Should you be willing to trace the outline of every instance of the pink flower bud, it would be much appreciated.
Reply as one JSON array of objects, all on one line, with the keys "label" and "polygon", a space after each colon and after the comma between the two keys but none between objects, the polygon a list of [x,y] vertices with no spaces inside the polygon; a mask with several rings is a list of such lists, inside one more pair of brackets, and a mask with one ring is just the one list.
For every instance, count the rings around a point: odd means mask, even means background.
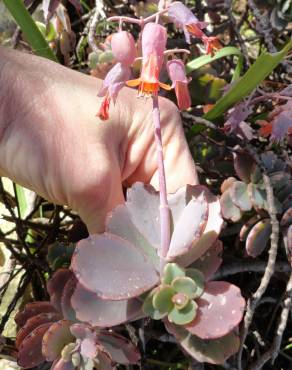
[{"label": "pink flower bud", "polygon": [[130,67],[121,63],[117,63],[108,73],[105,78],[103,82],[102,88],[100,90],[98,94],[99,97],[104,97],[103,102],[102,100],[101,106],[97,115],[97,116],[103,120],[107,120],[109,117],[109,110],[110,100],[112,99],[115,104],[115,102],[119,92],[124,85],[126,81],[130,78],[131,72]]},{"label": "pink flower bud", "polygon": [[111,48],[114,55],[117,61],[123,64],[128,65],[132,65],[136,57],[136,51],[135,42],[133,37],[129,32],[125,31],[120,31],[120,32],[113,34],[111,40]]},{"label": "pink flower bud", "polygon": [[170,60],[167,64],[167,69],[168,73],[173,85],[171,86],[175,88],[176,97],[177,97],[178,106],[180,110],[184,110],[188,109],[191,105],[191,100],[188,88],[188,80],[186,76],[185,71],[184,63],[179,59]]},{"label": "pink flower bud", "polygon": [[175,2],[171,4],[168,10],[168,15],[171,20],[176,26],[184,31],[186,42],[190,44],[190,34],[196,37],[202,37],[204,32],[200,31],[205,28],[209,24],[205,22],[200,22],[190,10],[183,4],[179,2]]}]

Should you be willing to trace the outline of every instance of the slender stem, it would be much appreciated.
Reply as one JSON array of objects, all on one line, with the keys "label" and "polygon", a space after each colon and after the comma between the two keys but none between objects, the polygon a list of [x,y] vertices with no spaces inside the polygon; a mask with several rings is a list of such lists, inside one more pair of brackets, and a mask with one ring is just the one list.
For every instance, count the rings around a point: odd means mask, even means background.
[{"label": "slender stem", "polygon": [[160,114],[158,100],[157,96],[152,96],[153,104],[153,116],[154,132],[156,144],[159,181],[160,201],[160,215],[161,237],[160,255],[164,260],[169,249],[170,239],[170,216],[168,203],[167,198],[167,194],[165,174],[163,153],[162,138],[161,133],[160,118]]}]

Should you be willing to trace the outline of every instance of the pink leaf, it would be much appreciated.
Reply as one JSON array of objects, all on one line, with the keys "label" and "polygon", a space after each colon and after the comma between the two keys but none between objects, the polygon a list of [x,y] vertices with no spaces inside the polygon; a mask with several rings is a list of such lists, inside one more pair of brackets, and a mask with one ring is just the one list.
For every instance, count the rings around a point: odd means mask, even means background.
[{"label": "pink leaf", "polygon": [[98,337],[100,342],[115,362],[125,365],[137,363],[140,359],[140,354],[138,350],[130,341],[123,337],[115,333],[111,333],[103,331],[101,331]]},{"label": "pink leaf", "polygon": [[209,250],[192,264],[191,268],[196,268],[204,274],[205,280],[210,280],[220,266],[222,262],[222,258],[220,256],[222,252],[223,248],[222,242],[220,240],[216,240],[215,242]]},{"label": "pink leaf", "polygon": [[33,330],[42,325],[48,323],[52,323],[60,319],[61,319],[61,317],[59,313],[53,312],[51,313],[44,313],[36,315],[27,320],[25,324],[18,332],[16,338],[16,348],[19,348],[22,342]]},{"label": "pink leaf", "polygon": [[136,299],[116,301],[102,300],[93,293],[85,289],[78,283],[71,300],[72,306],[76,312],[77,318],[83,322],[87,322],[93,326],[106,327],[114,326],[128,321],[132,321],[143,316],[141,309],[142,303]]},{"label": "pink leaf", "polygon": [[22,342],[18,351],[18,355],[17,359],[18,365],[25,369],[31,368],[39,365],[46,360],[45,359],[42,353],[42,339],[44,335],[51,325],[51,323],[47,323],[40,326],[33,330]]},{"label": "pink leaf", "polygon": [[95,235],[83,240],[78,243],[72,261],[72,268],[78,280],[83,286],[103,299],[116,300],[120,300],[127,299],[138,296],[155,286],[159,281],[159,276],[154,267],[147,258],[137,247],[119,237],[105,233],[101,235]]},{"label": "pink leaf", "polygon": [[171,239],[169,250],[167,256],[167,260],[170,261],[176,257],[184,254],[188,252],[193,245],[195,243],[199,240],[203,233],[207,223],[208,217],[208,205],[202,193],[200,196],[196,198],[191,199],[184,209],[178,221],[174,226],[174,230]]},{"label": "pink leaf", "polygon": [[254,225],[251,229],[247,237],[246,242],[246,250],[248,255],[254,258],[261,254],[266,247],[270,239],[272,228],[270,221],[270,219],[263,219]]},{"label": "pink leaf", "polygon": [[24,325],[28,319],[39,314],[44,313],[55,313],[57,312],[54,306],[49,302],[40,302],[36,301],[38,302],[32,302],[27,304],[23,310],[18,312],[15,317],[15,321],[18,327],[20,327],[24,326]]},{"label": "pink leaf", "polygon": [[242,318],[245,306],[245,301],[241,295],[239,288],[229,283],[221,281],[206,282],[204,293],[196,302],[198,305],[197,315],[193,322],[186,326],[186,329],[193,334],[194,334],[202,339],[214,339],[222,337],[229,333],[238,325]]},{"label": "pink leaf", "polygon": [[76,321],[76,314],[74,310],[71,305],[71,298],[74,292],[76,287],[77,281],[76,277],[72,274],[73,276],[69,279],[64,288],[62,294],[61,301],[61,305],[63,316],[66,320]]},{"label": "pink leaf", "polygon": [[193,335],[183,328],[176,325],[171,324],[169,322],[165,323],[167,329],[170,333],[174,335],[181,347],[191,356],[199,362],[207,362],[213,364],[223,364],[227,359],[238,351],[240,342],[238,336],[232,332],[225,336],[218,339],[208,340],[203,340],[194,335]]},{"label": "pink leaf", "polygon": [[63,349],[66,345],[70,343],[75,341],[75,339],[71,333],[70,328],[71,322],[66,320],[61,320],[51,325],[44,335],[42,343],[42,352],[47,361],[54,361],[60,356]]},{"label": "pink leaf", "polygon": [[61,358],[53,363],[51,370],[75,370],[76,368],[72,363],[71,361],[66,361]]}]

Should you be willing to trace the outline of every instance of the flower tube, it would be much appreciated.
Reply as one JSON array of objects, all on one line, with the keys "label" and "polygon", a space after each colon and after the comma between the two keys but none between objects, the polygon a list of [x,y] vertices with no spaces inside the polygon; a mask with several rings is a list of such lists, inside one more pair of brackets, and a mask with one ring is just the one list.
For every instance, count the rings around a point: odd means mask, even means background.
[{"label": "flower tube", "polygon": [[179,59],[172,59],[167,64],[167,70],[170,78],[172,82],[172,86],[175,90],[176,95],[179,109],[184,110],[188,109],[191,105],[191,100],[188,88],[188,83],[189,81],[186,76],[185,71],[184,63]]}]

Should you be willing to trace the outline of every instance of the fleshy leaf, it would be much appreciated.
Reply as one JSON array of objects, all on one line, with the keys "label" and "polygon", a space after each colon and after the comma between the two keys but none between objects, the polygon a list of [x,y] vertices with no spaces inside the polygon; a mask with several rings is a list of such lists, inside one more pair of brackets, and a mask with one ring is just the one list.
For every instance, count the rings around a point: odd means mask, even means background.
[{"label": "fleshy leaf", "polygon": [[234,203],[230,196],[230,195],[229,191],[225,191],[222,195],[220,199],[221,208],[223,217],[232,221],[235,222],[239,221],[241,217],[241,211]]},{"label": "fleshy leaf", "polygon": [[71,302],[71,298],[74,292],[76,287],[77,281],[76,277],[72,274],[72,276],[67,282],[63,290],[61,298],[61,305],[63,316],[66,319],[72,321],[76,321],[76,315],[75,311],[72,307]]},{"label": "fleshy leaf", "polygon": [[166,286],[160,285],[156,290],[154,295],[153,296],[153,307],[157,310],[162,314],[168,313],[173,307],[174,305],[171,299],[175,293],[175,290],[170,286]]},{"label": "fleshy leaf", "polygon": [[196,315],[197,309],[197,305],[194,301],[190,300],[188,304],[183,308],[179,309],[175,306],[169,314],[168,317],[169,321],[178,325],[185,325],[193,321]]},{"label": "fleshy leaf", "polygon": [[167,314],[167,312],[161,312],[153,306],[153,299],[154,295],[158,290],[158,288],[156,288],[150,292],[146,297],[143,303],[143,312],[148,316],[155,320],[159,320],[166,316]]},{"label": "fleshy leaf", "polygon": [[42,353],[42,339],[44,335],[49,328],[52,323],[48,323],[40,326],[33,330],[22,342],[18,351],[18,355],[17,360],[18,363],[23,369],[27,369],[39,365],[46,360],[45,359]]},{"label": "fleshy leaf", "polygon": [[127,299],[138,296],[147,291],[157,284],[159,280],[159,276],[154,267],[142,252],[132,244],[119,237],[105,233],[101,235],[93,235],[79,242],[74,255],[71,266],[79,282],[86,288],[104,299],[113,300],[120,300]]},{"label": "fleshy leaf", "polygon": [[131,216],[132,221],[140,232],[149,242],[153,246],[158,249],[160,245],[160,226],[159,203],[159,193],[150,185],[145,185],[141,183],[135,183],[127,192],[127,199],[126,204]]},{"label": "fleshy leaf", "polygon": [[216,240],[212,247],[203,255],[190,266],[202,272],[205,278],[205,280],[208,280],[213,276],[220,266],[222,262],[222,258],[220,256],[223,250],[223,246],[221,241],[220,240]]},{"label": "fleshy leaf", "polygon": [[212,340],[203,340],[194,335],[190,333],[182,327],[177,326],[170,323],[166,323],[166,327],[169,332],[174,335],[178,342],[185,351],[192,357],[199,362],[207,362],[213,364],[224,364],[225,360],[229,357],[237,352],[240,344],[238,336],[237,336],[232,332],[225,336],[218,339]]},{"label": "fleshy leaf", "polygon": [[258,214],[251,218],[244,224],[240,230],[239,236],[240,240],[241,241],[245,241],[247,237],[249,232],[251,229],[259,220],[260,219]]},{"label": "fleshy leaf", "polygon": [[188,268],[186,271],[186,276],[190,278],[194,281],[196,285],[196,289],[192,294],[193,298],[197,298],[201,296],[204,290],[204,276],[202,272],[194,268]]},{"label": "fleshy leaf", "polygon": [[130,212],[126,205],[119,205],[111,212],[107,219],[106,226],[106,231],[113,234],[118,236],[131,243],[137,247],[141,248],[141,249],[153,264],[159,271],[159,258],[156,252],[156,248],[150,244],[146,238],[140,232],[135,225],[135,219],[132,220]]},{"label": "fleshy leaf", "polygon": [[192,246],[202,235],[207,223],[208,217],[208,205],[205,199],[201,193],[201,196],[196,199],[194,198],[190,200],[190,201],[184,209],[176,225],[175,225],[171,240],[167,257],[168,260],[171,260],[178,256],[186,253]]},{"label": "fleshy leaf", "polygon": [[61,304],[61,298],[63,291],[64,288],[67,282],[72,276],[72,272],[68,269],[62,269],[64,268],[57,270],[49,280],[48,279],[47,286],[47,290],[50,296],[50,300],[56,309],[60,312],[62,311]]},{"label": "fleshy leaf", "polygon": [[71,361],[64,361],[62,358],[53,363],[51,370],[75,370],[75,366],[73,365]]},{"label": "fleshy leaf", "polygon": [[203,339],[214,339],[222,337],[229,333],[238,325],[242,318],[245,306],[245,301],[241,295],[239,288],[229,283],[221,281],[206,282],[204,294],[197,300],[198,308],[196,317],[193,322],[186,326],[186,329],[197,336]]},{"label": "fleshy leaf", "polygon": [[136,347],[127,339],[115,333],[111,333],[103,331],[98,335],[98,339],[103,346],[110,355],[114,362],[125,365],[137,363],[140,359],[140,354]]},{"label": "fleshy leaf", "polygon": [[176,292],[185,294],[186,295],[191,299],[196,297],[197,286],[195,282],[189,277],[179,277],[175,279],[174,279],[172,283],[172,287]]},{"label": "fleshy leaf", "polygon": [[43,338],[42,347],[42,352],[47,361],[53,361],[57,359],[60,355],[64,347],[68,344],[75,341],[75,337],[71,334],[70,329],[71,322],[67,320],[63,320],[55,323],[51,325],[49,329],[46,332]]},{"label": "fleshy leaf", "polygon": [[203,234],[199,240],[193,244],[189,252],[176,259],[176,262],[182,266],[187,266],[203,255],[213,244],[217,238],[221,230],[223,224],[223,220],[221,215],[221,211],[219,199],[215,196],[204,186],[197,185],[192,187],[192,192],[197,199],[202,193],[209,206],[208,220]]},{"label": "fleshy leaf", "polygon": [[261,254],[266,247],[268,242],[270,239],[272,229],[270,221],[270,219],[264,219],[260,221],[255,225],[254,225],[250,231],[246,240],[246,250],[248,255],[255,258],[256,257]]},{"label": "fleshy leaf", "polygon": [[115,301],[103,300],[98,297],[93,293],[85,289],[78,283],[72,296],[71,301],[72,306],[76,313],[77,318],[81,321],[87,322],[94,326],[104,327],[108,327],[117,325],[128,321],[137,319],[143,316],[141,310],[142,303],[135,298],[128,300]]},{"label": "fleshy leaf", "polygon": [[241,153],[234,153],[234,167],[237,175],[243,182],[248,183],[250,182],[250,175],[254,166],[255,165],[253,160],[248,153],[243,152]]},{"label": "fleshy leaf", "polygon": [[253,206],[260,209],[263,209],[266,203],[266,194],[264,190],[258,188],[255,184],[251,183],[249,183],[247,187],[248,193],[249,196]]},{"label": "fleshy leaf", "polygon": [[241,210],[243,211],[247,211],[251,210],[252,206],[247,189],[247,185],[243,182],[238,181],[234,183],[233,183],[229,191],[230,196],[235,205]]},{"label": "fleshy leaf", "polygon": [[34,316],[27,320],[25,324],[18,332],[16,338],[16,348],[19,348],[22,342],[26,337],[28,335],[35,329],[40,326],[47,323],[52,323],[60,319],[61,319],[61,317],[59,313],[53,312],[51,313],[45,313]]},{"label": "fleshy leaf", "polygon": [[177,277],[180,277],[185,276],[185,270],[183,269],[175,263],[169,263],[165,265],[163,273],[162,282],[163,284],[167,284],[170,285],[173,280]]},{"label": "fleshy leaf", "polygon": [[15,317],[15,321],[18,327],[23,327],[26,322],[26,321],[32,317],[42,313],[50,313],[54,312],[55,313],[57,312],[55,308],[51,303],[46,301],[42,302],[36,301],[38,302],[33,302],[26,304],[25,308],[21,311],[18,312]]}]

